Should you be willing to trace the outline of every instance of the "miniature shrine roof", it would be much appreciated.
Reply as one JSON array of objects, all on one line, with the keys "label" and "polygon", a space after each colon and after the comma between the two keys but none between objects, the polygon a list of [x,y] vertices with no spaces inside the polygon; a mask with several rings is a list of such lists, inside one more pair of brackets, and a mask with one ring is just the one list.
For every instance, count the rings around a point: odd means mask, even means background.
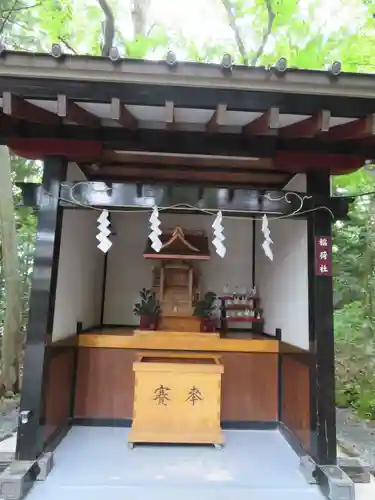
[{"label": "miniature shrine roof", "polygon": [[161,252],[155,252],[152,247],[149,238],[143,256],[148,259],[171,260],[180,260],[182,259],[186,261],[193,260],[210,260],[210,255],[209,244],[207,236],[201,231],[184,231],[181,227],[177,227],[172,231],[165,231],[160,237],[162,244]]},{"label": "miniature shrine roof", "polygon": [[280,72],[273,68],[232,66],[229,71],[219,64],[181,63],[170,65],[165,61],[151,61],[126,59],[112,60],[102,57],[62,55],[59,59],[48,54],[31,54],[4,50],[0,55],[0,142],[8,144],[16,153],[29,158],[42,158],[49,155],[62,155],[77,163],[88,180],[116,182],[139,182],[186,183],[283,188],[295,174],[322,167],[334,174],[351,172],[363,166],[366,160],[375,158],[375,75],[293,69]]}]

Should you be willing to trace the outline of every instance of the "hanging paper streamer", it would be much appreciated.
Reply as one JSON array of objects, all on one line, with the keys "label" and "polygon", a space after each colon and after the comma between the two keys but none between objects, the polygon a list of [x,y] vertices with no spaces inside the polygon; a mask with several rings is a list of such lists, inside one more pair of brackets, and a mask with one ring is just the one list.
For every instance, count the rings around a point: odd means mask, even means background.
[{"label": "hanging paper streamer", "polygon": [[98,227],[99,231],[98,235],[96,237],[99,242],[98,247],[103,253],[107,253],[110,248],[112,244],[108,237],[110,236],[111,232],[108,227],[110,224],[109,217],[109,213],[107,210],[103,210],[101,214],[97,220],[99,223]]},{"label": "hanging paper streamer", "polygon": [[161,223],[158,210],[156,206],[154,206],[153,211],[149,219],[151,232],[149,235],[149,239],[151,240],[152,244],[151,246],[154,250],[155,251],[159,253],[162,247],[162,243],[159,237],[162,233],[162,232],[159,227]]},{"label": "hanging paper streamer", "polygon": [[262,245],[263,248],[266,256],[272,261],[273,261],[273,254],[272,250],[270,246],[273,242],[271,238],[270,237],[270,230],[268,226],[268,219],[265,213],[262,219],[262,232],[264,236],[265,240]]},{"label": "hanging paper streamer", "polygon": [[213,233],[214,234],[213,245],[215,246],[216,252],[223,259],[226,253],[226,248],[223,243],[225,239],[225,237],[223,233],[224,228],[222,224],[222,219],[223,219],[221,210],[219,211],[212,226],[214,230]]}]

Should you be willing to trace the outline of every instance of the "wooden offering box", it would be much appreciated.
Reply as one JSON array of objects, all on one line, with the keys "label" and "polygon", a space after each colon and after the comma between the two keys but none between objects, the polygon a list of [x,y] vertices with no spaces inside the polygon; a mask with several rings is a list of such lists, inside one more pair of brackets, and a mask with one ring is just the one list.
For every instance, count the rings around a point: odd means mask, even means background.
[{"label": "wooden offering box", "polygon": [[129,433],[129,444],[138,443],[189,443],[222,445],[224,441],[220,424],[221,378],[223,367],[218,356],[206,354],[173,353],[165,352],[139,353],[133,367],[135,374],[135,385],[133,419],[132,427]]}]

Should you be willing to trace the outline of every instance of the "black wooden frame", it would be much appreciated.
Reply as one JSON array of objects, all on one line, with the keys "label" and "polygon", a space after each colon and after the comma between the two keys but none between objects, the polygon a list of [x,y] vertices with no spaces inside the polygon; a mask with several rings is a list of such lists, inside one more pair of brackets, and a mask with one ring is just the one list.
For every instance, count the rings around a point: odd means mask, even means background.
[{"label": "black wooden frame", "polygon": [[[168,185],[161,181],[157,183],[107,183],[106,193],[107,199],[98,204],[89,188],[96,185],[103,193],[103,182],[99,181],[76,182],[64,182],[61,191],[60,206],[64,208],[84,208],[91,206],[99,207],[114,211],[123,209],[132,210],[150,210],[150,205],[139,200],[143,197],[154,197],[156,205],[160,207],[170,207],[180,205],[179,207],[166,209],[165,213],[176,211],[180,213],[202,213],[201,209],[211,211],[222,210],[223,214],[230,214],[232,218],[237,215],[241,217],[260,217],[265,213],[280,215],[290,215],[298,210],[296,217],[307,218],[311,209],[315,207],[328,207],[336,220],[347,218],[351,197],[322,197],[319,192],[311,193],[300,193],[287,190],[261,189],[255,187],[232,189],[228,189],[226,201],[220,201],[219,188],[211,185],[206,185],[202,182],[199,186],[193,185],[189,182],[177,181]],[[25,183],[19,182],[15,184],[21,189],[21,206],[37,207],[41,198],[41,185],[34,183]],[[318,209],[329,215],[328,211],[324,208]],[[275,200],[286,195],[287,199]],[[266,195],[270,196],[274,201],[266,199]]]},{"label": "black wooden frame", "polygon": [[[310,350],[314,359],[310,372],[310,404],[311,454],[317,463],[325,465],[336,464],[337,455],[335,400],[335,368],[333,313],[333,276],[317,276],[315,266],[315,237],[320,236],[331,237],[332,231],[332,220],[329,214],[323,211],[315,211],[310,214],[307,221],[309,314],[309,332]],[[329,173],[322,171],[317,171],[307,174],[307,189],[313,193],[319,193],[320,198],[329,199],[331,186]]]},{"label": "black wooden frame", "polygon": [[43,194],[42,201],[39,207],[38,222],[31,293],[30,298],[30,309],[25,351],[24,372],[20,406],[20,416],[24,411],[29,413],[28,423],[20,423],[17,437],[16,456],[17,460],[34,460],[43,452],[44,444],[44,428],[43,421],[44,391],[46,380],[46,345],[52,326],[54,310],[54,301],[57,278],[58,255],[62,226],[61,216],[62,212],[59,205],[60,182],[66,178],[67,162],[64,158],[50,157],[45,160],[42,185]]},{"label": "black wooden frame", "polygon": [[89,128],[77,125],[57,125],[32,123],[19,121],[15,121],[11,123],[0,124],[0,143],[6,144],[10,138],[40,139],[45,140],[54,139],[80,141],[85,148],[85,142],[100,142],[104,147],[112,150],[146,152],[201,155],[218,155],[238,157],[255,157],[274,158],[277,152],[302,152],[314,155],[344,155],[349,158],[354,157],[375,158],[375,142],[366,141],[353,139],[349,141],[328,141],[318,136],[313,138],[287,138],[271,135],[246,136],[242,134],[228,133],[208,134],[201,131],[166,130],[154,129],[138,129],[133,131],[115,127]]},{"label": "black wooden frame", "polygon": [[[75,80],[23,77],[3,76],[0,80],[0,92],[10,91],[26,99],[43,99],[56,100],[58,94],[66,95],[68,99],[78,102],[88,102],[93,101],[101,103],[111,102],[111,98],[118,98],[127,104],[149,106],[165,106],[165,101],[173,101],[175,107],[209,109],[216,109],[218,103],[225,103],[228,110],[239,111],[263,112],[272,107],[278,107],[281,113],[308,115],[312,115],[323,109],[329,109],[333,116],[344,116],[350,118],[359,118],[375,112],[375,101],[369,98],[340,96],[333,93],[329,95],[300,93],[276,92],[230,88],[231,83],[228,78],[228,88],[216,88],[200,86],[164,85],[145,83],[137,83],[105,81]],[[352,75],[353,82],[362,75]],[[306,74],[313,74],[317,72],[307,71]],[[327,75],[327,84],[329,79]]]}]

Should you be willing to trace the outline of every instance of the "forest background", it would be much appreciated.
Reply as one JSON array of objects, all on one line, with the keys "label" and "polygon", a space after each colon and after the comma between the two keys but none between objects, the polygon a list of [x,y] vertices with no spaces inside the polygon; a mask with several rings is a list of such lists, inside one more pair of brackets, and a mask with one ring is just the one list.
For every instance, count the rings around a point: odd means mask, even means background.
[{"label": "forest background", "polygon": [[[231,53],[236,64],[256,66],[273,64],[281,55],[286,58],[289,66],[308,69],[324,69],[335,60],[341,61],[343,71],[375,73],[375,0],[188,0],[14,0],[0,0],[0,39],[8,48],[33,52],[48,52],[53,43],[60,43],[66,53],[100,55],[108,55],[111,47],[116,46],[125,57],[157,59],[163,58],[168,50],[174,50],[179,60],[210,62],[220,62],[223,53]],[[368,165],[354,174],[333,178],[333,189],[336,194],[359,194],[351,206],[350,219],[334,225],[334,288],[337,392],[337,405],[353,407],[361,417],[375,421],[375,273],[375,166]],[[9,162],[6,153],[1,150],[0,189],[0,329],[2,348],[0,383],[7,391],[18,393],[23,342],[28,313],[28,305],[36,229],[36,215],[31,210],[17,206],[17,192],[14,181],[35,182],[40,180],[41,164],[11,155]]]}]

